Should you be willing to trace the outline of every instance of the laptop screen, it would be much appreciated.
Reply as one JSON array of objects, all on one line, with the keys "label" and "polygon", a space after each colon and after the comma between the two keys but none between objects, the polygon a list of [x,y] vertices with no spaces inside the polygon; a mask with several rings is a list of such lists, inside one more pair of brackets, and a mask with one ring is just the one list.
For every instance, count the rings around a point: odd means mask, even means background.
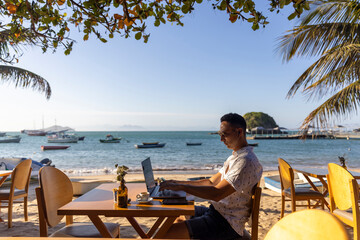
[{"label": "laptop screen", "polygon": [[155,187],[156,186],[155,183],[153,172],[151,164],[150,157],[147,158],[141,162],[142,167],[145,181],[147,189],[149,190]]}]

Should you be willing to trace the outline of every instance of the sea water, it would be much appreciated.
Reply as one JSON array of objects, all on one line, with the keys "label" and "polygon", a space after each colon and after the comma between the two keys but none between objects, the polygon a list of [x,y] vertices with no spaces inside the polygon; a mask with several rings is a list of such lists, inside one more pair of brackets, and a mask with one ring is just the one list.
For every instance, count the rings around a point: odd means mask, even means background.
[{"label": "sea water", "polygon": [[[22,134],[20,143],[0,143],[0,157],[25,157],[40,161],[45,158],[49,158],[55,166],[71,175],[103,174],[114,173],[114,164],[129,166],[131,172],[141,172],[141,161],[150,156],[154,171],[169,171],[173,172],[182,171],[197,173],[215,173],[232,152],[220,140],[219,135],[211,135],[209,131],[189,131],[133,132],[106,132],[77,132],[77,136],[85,136],[85,140],[77,143],[59,144],[48,144],[46,136],[29,136]],[[294,166],[302,166],[320,168],[326,168],[329,162],[339,163],[338,156],[345,156],[348,166],[352,168],[360,168],[360,140],[332,139],[315,139],[297,140],[248,140],[249,143],[257,142],[258,146],[254,147],[254,151],[262,164],[265,170],[277,170],[277,160],[280,156]],[[159,148],[138,149],[133,146],[142,142],[155,142],[166,143],[165,147]],[[71,147],[65,150],[41,151],[41,145],[68,145]],[[121,143],[100,143],[99,139],[104,139],[107,134],[111,134],[115,137],[122,137]],[[201,146],[187,146],[186,142],[201,142]],[[14,132],[7,135],[20,135]]]}]

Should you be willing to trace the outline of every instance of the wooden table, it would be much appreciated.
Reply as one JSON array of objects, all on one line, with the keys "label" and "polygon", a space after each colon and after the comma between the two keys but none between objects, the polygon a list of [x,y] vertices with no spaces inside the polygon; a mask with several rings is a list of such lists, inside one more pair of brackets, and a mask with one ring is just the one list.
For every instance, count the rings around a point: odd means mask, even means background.
[{"label": "wooden table", "polygon": [[[324,197],[325,198],[328,192],[328,186],[326,180],[326,176],[328,173],[328,169],[312,168],[300,167],[298,168],[293,168],[293,170],[297,172],[302,173],[308,182],[314,190],[322,193]],[[323,186],[325,190],[321,192],[315,185],[313,182],[309,177],[311,177],[319,179]],[[350,172],[356,179],[360,179],[360,172],[350,171]],[[324,201],[325,205],[330,209],[330,207],[329,203],[325,200]]]},{"label": "wooden table", "polygon": [[[0,178],[1,176],[0,182],[0,186],[4,183],[8,176],[12,174],[13,170],[1,170],[0,173]],[[3,222],[3,220],[0,216],[0,222]]]},{"label": "wooden table", "polygon": [[[87,215],[99,231],[103,237],[109,238],[113,237],[104,224],[99,216],[114,217],[126,217],[141,238],[162,238],[166,233],[174,222],[176,218],[182,215],[195,215],[195,210],[193,202],[188,205],[162,205],[160,200],[154,200],[148,204],[137,204],[135,200],[138,193],[146,190],[145,183],[130,183],[126,184],[129,191],[129,196],[132,200],[127,208],[119,208],[114,201],[112,189],[118,187],[118,183],[107,183],[101,185],[62,207],[58,209],[58,215],[67,215],[67,223],[72,223],[72,215]],[[157,217],[158,219],[147,233],[145,233],[136,220],[135,217]]]}]

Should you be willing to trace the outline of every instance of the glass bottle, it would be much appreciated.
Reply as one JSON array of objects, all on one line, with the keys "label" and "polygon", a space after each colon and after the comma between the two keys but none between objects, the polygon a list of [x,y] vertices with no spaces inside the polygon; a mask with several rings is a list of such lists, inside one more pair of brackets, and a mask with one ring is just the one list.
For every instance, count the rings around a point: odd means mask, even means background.
[{"label": "glass bottle", "polygon": [[117,203],[118,207],[126,208],[128,203],[128,189],[125,185],[125,181],[123,180],[121,180],[117,195]]}]

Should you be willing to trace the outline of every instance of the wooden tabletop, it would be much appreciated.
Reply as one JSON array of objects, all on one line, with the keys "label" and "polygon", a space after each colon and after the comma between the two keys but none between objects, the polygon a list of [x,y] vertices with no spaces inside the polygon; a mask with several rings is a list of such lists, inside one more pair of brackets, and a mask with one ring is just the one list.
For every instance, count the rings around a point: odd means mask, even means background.
[{"label": "wooden tabletop", "polygon": [[[0,240],[42,240],[49,239],[48,237],[0,237]],[[67,237],[66,236],[66,240],[97,240],[95,239],[102,240],[114,240],[114,238],[71,238],[73,237],[69,238]],[[52,237],[51,239],[55,240],[58,239],[64,240],[65,238],[63,237]],[[134,238],[121,238],[121,240],[134,240]],[[171,240],[169,239],[161,239],[164,240]],[[160,238],[159,240],[161,240]]]},{"label": "wooden tabletop", "polygon": [[184,205],[162,205],[160,200],[154,200],[147,204],[138,204],[136,201],[136,196],[139,192],[146,191],[145,183],[127,183],[126,185],[129,191],[129,196],[132,200],[127,208],[118,208],[113,198],[113,189],[118,187],[118,183],[105,183],[90,191],[71,202],[58,209],[58,215],[103,215],[109,217],[159,217],[163,216],[166,217],[184,215],[195,215],[194,204]]},{"label": "wooden tabletop", "polygon": [[[298,168],[293,168],[294,171],[302,173],[312,177],[319,178],[326,178],[326,176],[328,173],[328,169],[326,168],[314,168],[304,167],[300,167]],[[360,177],[360,172],[352,171],[348,171],[357,179],[359,179]]]}]

